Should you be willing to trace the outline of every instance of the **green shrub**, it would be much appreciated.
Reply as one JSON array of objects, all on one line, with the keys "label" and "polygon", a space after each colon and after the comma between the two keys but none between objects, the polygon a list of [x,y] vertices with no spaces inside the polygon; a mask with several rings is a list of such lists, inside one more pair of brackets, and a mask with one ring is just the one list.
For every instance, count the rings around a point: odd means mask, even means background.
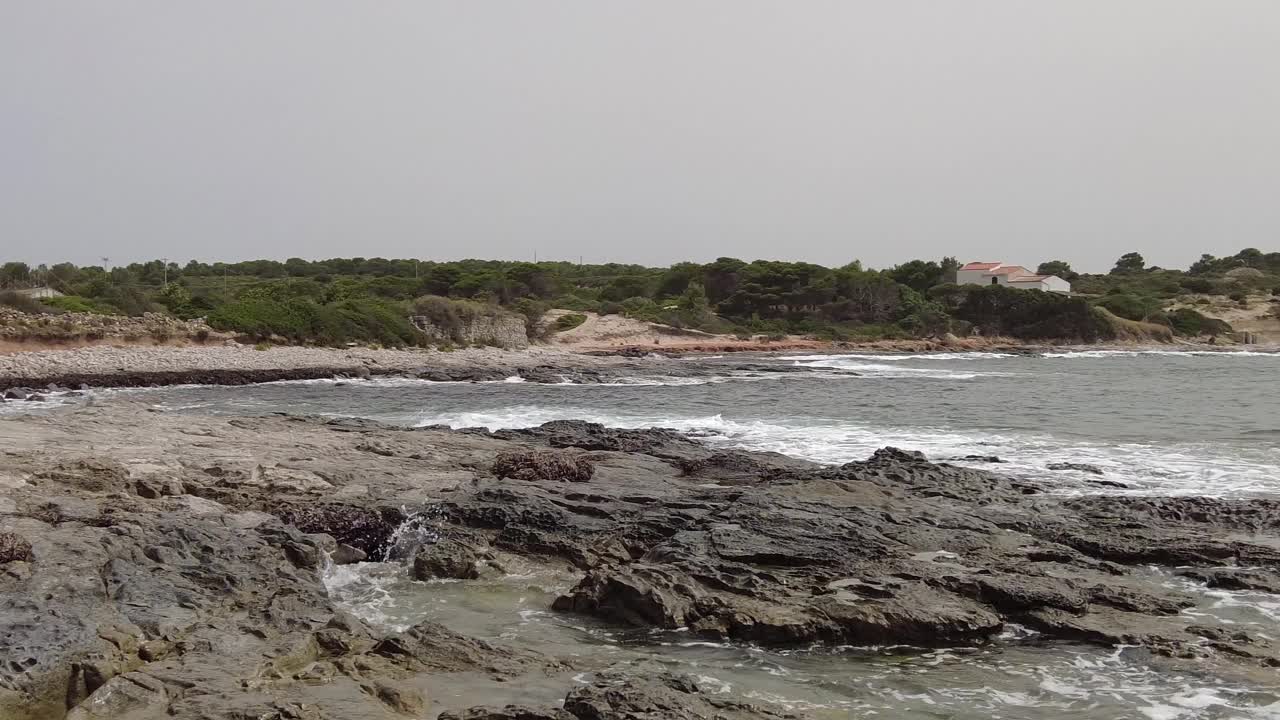
[{"label": "green shrub", "polygon": [[226,304],[210,312],[208,323],[217,330],[233,332],[257,339],[280,337],[295,343],[313,343],[335,346],[351,343],[376,343],[396,347],[421,343],[424,338],[410,323],[405,310],[394,304],[372,299],[351,299],[322,305],[305,300],[280,301],[263,299],[249,299]]},{"label": "green shrub", "polygon": [[1180,286],[1190,292],[1202,294],[1214,294],[1215,286],[1213,282],[1207,278],[1190,276],[1179,279]]},{"label": "green shrub", "polygon": [[587,316],[580,314],[566,314],[558,318],[555,322],[554,327],[557,332],[561,332],[571,330],[581,325],[586,322]]},{"label": "green shrub", "polygon": [[1001,335],[1025,339],[1052,339],[1090,342],[1110,338],[1113,331],[1110,325],[1097,315],[1084,299],[1031,290],[1022,290],[998,286],[950,286],[939,292],[930,292],[953,319],[965,322],[987,336]]},{"label": "green shrub", "polygon": [[583,297],[577,294],[572,294],[559,297],[551,303],[551,307],[582,312],[589,311],[598,311],[601,305],[598,301]]},{"label": "green shrub", "polygon": [[547,302],[530,298],[521,298],[511,305],[513,310],[524,317],[526,335],[531,339],[536,337],[538,333],[538,328],[543,317],[551,307]]},{"label": "green shrub", "polygon": [[310,334],[310,313],[296,304],[262,299],[247,299],[226,304],[212,311],[208,317],[209,324],[215,329],[244,335],[254,338],[265,338],[275,336],[299,340]]},{"label": "green shrub", "polygon": [[1151,299],[1126,293],[1120,293],[1109,295],[1100,300],[1095,304],[1106,309],[1116,316],[1130,320],[1139,321],[1145,320],[1149,315],[1159,310],[1159,303]]},{"label": "green shrub", "polygon": [[1180,308],[1169,313],[1169,325],[1177,335],[1193,337],[1198,336],[1227,334],[1232,332],[1232,327],[1224,321],[1206,316],[1190,308]]},{"label": "green shrub", "polygon": [[48,307],[66,312],[108,314],[112,314],[114,309],[103,306],[99,303],[79,296],[68,295],[66,296],[46,298],[40,302]]}]

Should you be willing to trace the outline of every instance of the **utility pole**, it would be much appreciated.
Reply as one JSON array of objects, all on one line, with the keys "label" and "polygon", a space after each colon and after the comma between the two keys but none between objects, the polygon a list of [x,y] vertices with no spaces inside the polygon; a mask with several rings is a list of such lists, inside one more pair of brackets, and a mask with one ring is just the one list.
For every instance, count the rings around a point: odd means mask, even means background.
[{"label": "utility pole", "polygon": [[168,258],[162,258],[162,270],[163,274],[162,289],[167,289],[167,274]]}]

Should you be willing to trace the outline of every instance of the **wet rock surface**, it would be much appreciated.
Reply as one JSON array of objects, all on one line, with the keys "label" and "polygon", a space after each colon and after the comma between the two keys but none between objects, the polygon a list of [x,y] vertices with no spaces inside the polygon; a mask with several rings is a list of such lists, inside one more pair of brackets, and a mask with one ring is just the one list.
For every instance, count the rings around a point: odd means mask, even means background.
[{"label": "wet rock surface", "polygon": [[[1280,652],[1271,636],[1185,612],[1195,601],[1180,584],[1269,593],[1280,591],[1280,502],[1271,498],[1056,497],[1047,484],[928,461],[920,454],[887,448],[862,461],[830,468],[775,455],[714,450],[671,430],[618,430],[580,422],[554,422],[531,430],[496,432],[390,428],[372,422],[279,416],[251,418],[164,414],[125,401],[0,422],[0,715],[15,720],[58,718],[380,718],[427,716],[444,710],[452,718],[774,718],[777,711],[702,691],[685,678],[637,668],[582,667],[579,659],[543,656],[422,622],[399,633],[372,627],[336,607],[321,580],[330,562],[399,557],[416,578],[468,580],[482,573],[498,551],[577,572],[577,581],[555,600],[554,609],[634,628],[685,631],[697,637],[774,646],[845,645],[967,646],[988,643],[1014,623],[1043,633],[1039,641],[1138,646],[1155,655],[1238,677],[1274,672]],[[566,678],[564,707],[453,707],[430,691],[426,678],[481,677],[499,681],[582,672],[591,680],[577,687]]]},{"label": "wet rock surface", "polygon": [[715,698],[703,692],[691,677],[660,672],[657,677],[646,679],[632,676],[604,677],[589,686],[573,690],[564,699],[563,708],[534,708],[519,706],[508,706],[501,708],[472,708],[462,712],[441,714],[440,720],[637,720],[653,718],[677,720],[763,720],[801,717],[796,715],[776,713],[750,704]]}]

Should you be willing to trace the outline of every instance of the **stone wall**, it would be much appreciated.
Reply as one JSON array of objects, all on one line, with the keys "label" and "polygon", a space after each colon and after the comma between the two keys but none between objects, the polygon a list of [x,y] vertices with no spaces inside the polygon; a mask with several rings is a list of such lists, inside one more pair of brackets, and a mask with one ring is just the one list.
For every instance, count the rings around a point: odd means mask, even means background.
[{"label": "stone wall", "polygon": [[463,345],[482,345],[513,349],[526,349],[529,343],[523,316],[504,313],[491,314],[479,315],[467,319],[452,331],[442,329],[425,316],[411,316],[411,322],[435,343],[455,343]]},{"label": "stone wall", "polygon": [[107,338],[133,340],[151,339],[164,340],[196,337],[202,339],[215,334],[203,320],[183,320],[156,313],[147,313],[140,317],[86,313],[31,314],[0,306],[0,340],[22,341],[29,340],[59,341],[94,340]]}]

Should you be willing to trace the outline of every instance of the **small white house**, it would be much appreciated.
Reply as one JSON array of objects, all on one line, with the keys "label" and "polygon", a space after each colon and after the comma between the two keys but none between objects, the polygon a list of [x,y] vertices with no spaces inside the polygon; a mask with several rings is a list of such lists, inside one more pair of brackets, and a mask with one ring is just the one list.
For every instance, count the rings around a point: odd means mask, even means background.
[{"label": "small white house", "polygon": [[963,285],[999,285],[1022,289],[1038,290],[1063,294],[1069,294],[1071,290],[1070,283],[1056,276],[1035,274],[1025,267],[994,262],[971,262],[961,267],[957,272],[956,283]]},{"label": "small white house", "polygon": [[52,298],[65,296],[64,294],[49,287],[36,287],[32,288],[17,289],[13,292],[32,298]]}]

